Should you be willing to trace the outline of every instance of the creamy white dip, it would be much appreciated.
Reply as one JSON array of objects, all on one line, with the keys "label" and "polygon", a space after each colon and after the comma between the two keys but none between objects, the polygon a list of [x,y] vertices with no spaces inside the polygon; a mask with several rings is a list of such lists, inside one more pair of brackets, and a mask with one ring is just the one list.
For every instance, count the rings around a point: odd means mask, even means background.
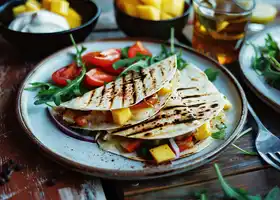
[{"label": "creamy white dip", "polygon": [[16,31],[34,33],[47,33],[58,32],[67,30],[71,29],[67,21],[64,17],[49,11],[45,10],[39,10],[41,11],[34,12],[30,12],[24,13],[18,16],[10,23],[9,28],[10,29]]}]

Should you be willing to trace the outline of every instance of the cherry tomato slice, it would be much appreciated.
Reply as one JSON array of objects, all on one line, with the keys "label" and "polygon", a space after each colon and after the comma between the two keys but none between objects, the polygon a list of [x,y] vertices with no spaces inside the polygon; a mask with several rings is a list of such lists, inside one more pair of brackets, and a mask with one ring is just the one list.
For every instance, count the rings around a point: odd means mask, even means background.
[{"label": "cherry tomato slice", "polygon": [[193,136],[190,136],[183,139],[184,140],[176,141],[177,145],[179,148],[180,152],[185,151],[187,149],[192,148],[194,144],[193,141]]},{"label": "cherry tomato slice", "polygon": [[152,56],[151,52],[144,47],[140,41],[137,41],[134,45],[129,48],[128,52],[128,56],[129,58],[133,58],[133,57],[137,56],[137,54],[145,55],[150,56]]},{"label": "cherry tomato slice", "polygon": [[130,153],[136,151],[140,146],[142,142],[141,140],[130,140],[132,141],[128,140],[130,141],[123,141],[119,144],[126,150],[126,152]]},{"label": "cherry tomato slice", "polygon": [[74,63],[71,64],[58,70],[52,74],[52,79],[55,84],[61,86],[67,86],[67,80],[72,80],[76,78],[80,74],[82,69],[79,67]]},{"label": "cherry tomato slice", "polygon": [[88,66],[92,65],[100,68],[104,71],[115,75],[119,75],[123,70],[124,69],[120,68],[116,70],[112,67],[113,64],[119,60],[120,60],[121,56],[121,50],[117,49],[108,49],[108,50],[100,52],[92,52],[87,54],[82,57],[82,59],[86,66]]},{"label": "cherry tomato slice", "polygon": [[88,121],[86,116],[79,116],[74,119],[77,125],[81,127],[82,127],[88,124]]},{"label": "cherry tomato slice", "polygon": [[132,109],[140,109],[147,108],[151,107],[157,103],[159,99],[158,100],[158,95],[156,94],[153,95],[145,99],[139,103],[133,106],[132,105]]},{"label": "cherry tomato slice", "polygon": [[108,74],[97,68],[93,68],[95,69],[92,69],[86,73],[85,80],[86,85],[92,87],[96,87],[103,86],[104,84],[112,81],[115,80],[115,76]]}]

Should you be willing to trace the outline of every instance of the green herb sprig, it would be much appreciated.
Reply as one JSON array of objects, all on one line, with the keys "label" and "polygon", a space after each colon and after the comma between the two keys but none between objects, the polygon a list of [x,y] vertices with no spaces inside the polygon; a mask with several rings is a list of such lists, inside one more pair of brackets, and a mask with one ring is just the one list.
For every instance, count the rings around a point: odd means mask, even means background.
[{"label": "green herb sprig", "polygon": [[219,74],[219,70],[218,72],[217,70],[212,68],[209,68],[204,71],[210,81],[213,82],[216,80]]},{"label": "green herb sprig", "polygon": [[113,64],[113,69],[125,68],[125,70],[118,76],[120,77],[125,75],[130,71],[132,71],[139,72],[141,69],[146,68],[171,56],[176,55],[177,55],[177,67],[179,70],[183,70],[188,64],[182,57],[182,51],[176,52],[175,49],[175,32],[173,27],[171,30],[170,46],[170,50],[165,45],[161,44],[161,51],[159,55],[153,56],[148,56],[139,54],[135,57],[131,58],[128,58],[128,51],[129,47],[124,47],[126,48],[121,49],[122,57],[122,59]]},{"label": "green herb sprig", "polygon": [[224,140],[226,136],[226,130],[227,126],[223,123],[216,125],[216,127],[218,130],[218,131],[211,134],[211,137],[214,139],[220,140]]},{"label": "green herb sprig", "polygon": [[225,135],[226,135],[225,129],[221,129],[220,131],[212,133],[211,137],[214,139],[220,140],[224,140],[225,139]]},{"label": "green herb sprig", "polygon": [[248,194],[248,192],[243,189],[239,189],[231,187],[225,180],[223,177],[218,165],[216,164],[214,164],[215,169],[220,183],[224,192],[226,196],[226,197],[238,200],[261,200],[261,197],[259,196],[252,196]]},{"label": "green herb sprig", "polygon": [[31,83],[31,87],[25,88],[25,90],[32,91],[38,89],[39,89],[39,91],[36,97],[36,101],[34,103],[35,105],[46,104],[53,102],[58,106],[60,105],[62,101],[66,101],[78,96],[82,95],[84,92],[80,87],[86,73],[86,67],[82,61],[82,56],[83,52],[87,49],[83,47],[79,49],[72,35],[70,35],[71,40],[76,50],[76,54],[75,59],[77,66],[82,68],[82,70],[79,76],[78,76],[73,80],[69,80],[67,81],[68,83],[66,87],[60,87],[47,83],[43,83],[39,82]]},{"label": "green herb sprig", "polygon": [[251,43],[249,43],[253,48],[255,52],[255,56],[253,57],[251,66],[258,74],[263,76],[269,84],[278,89],[280,89],[280,62],[279,64],[280,56],[280,50],[278,46],[276,41],[274,40],[270,34],[269,33],[265,39],[265,45],[259,47]]},{"label": "green herb sprig", "polygon": [[[262,200],[261,196],[259,195],[254,196],[249,194],[245,189],[232,187],[225,179],[222,174],[220,170],[219,165],[215,163],[214,166],[219,182],[224,192],[224,198],[227,199],[229,198],[235,200]],[[280,198],[280,188],[277,186],[276,186],[268,193],[264,199],[265,200],[279,200]],[[194,193],[194,196],[199,200],[207,200],[207,193],[205,190],[201,190],[199,191]]]},{"label": "green herb sprig", "polygon": [[[257,152],[253,151],[249,151],[245,150],[238,146],[234,144],[231,145],[242,153],[242,154],[252,156],[257,156],[258,154]],[[253,130],[252,128],[249,128],[247,129],[239,134],[239,136],[234,140],[236,141],[240,138],[247,134]]]}]

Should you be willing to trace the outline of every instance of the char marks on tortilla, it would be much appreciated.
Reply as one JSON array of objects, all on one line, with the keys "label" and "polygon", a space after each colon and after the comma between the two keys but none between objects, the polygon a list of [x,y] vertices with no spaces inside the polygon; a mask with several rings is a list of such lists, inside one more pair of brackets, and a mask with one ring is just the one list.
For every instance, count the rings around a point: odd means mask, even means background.
[{"label": "char marks on tortilla", "polygon": [[149,140],[171,138],[185,134],[193,131],[219,114],[223,108],[225,103],[223,96],[212,83],[208,80],[206,75],[199,69],[193,65],[189,65],[188,67],[181,71],[180,82],[180,86],[177,91],[167,103],[165,107],[154,117],[148,120],[143,123],[128,127],[126,127],[110,132],[111,134],[130,138],[145,139]]},{"label": "char marks on tortilla", "polygon": [[147,68],[142,69],[138,72],[131,71],[126,75],[117,79],[117,80],[109,83],[103,86],[89,92],[80,97],[71,100],[60,105],[60,107],[69,108],[75,110],[112,110],[130,107],[140,102],[147,97],[151,96],[157,92],[165,85],[172,80],[175,74],[177,69],[176,64],[177,60],[175,55],[160,62],[156,63],[151,66]]}]

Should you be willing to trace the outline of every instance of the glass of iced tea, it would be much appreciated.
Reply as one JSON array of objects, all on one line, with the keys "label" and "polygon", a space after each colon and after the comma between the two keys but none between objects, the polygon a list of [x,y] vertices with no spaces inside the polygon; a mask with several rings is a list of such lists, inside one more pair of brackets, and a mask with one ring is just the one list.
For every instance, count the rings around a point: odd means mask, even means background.
[{"label": "glass of iced tea", "polygon": [[247,27],[252,13],[252,11],[255,6],[255,0],[193,0],[193,4],[195,13],[194,28],[192,43],[193,47],[199,51],[207,55],[212,57],[217,60],[222,64],[228,64],[233,62],[237,60],[239,51],[244,41]]}]

